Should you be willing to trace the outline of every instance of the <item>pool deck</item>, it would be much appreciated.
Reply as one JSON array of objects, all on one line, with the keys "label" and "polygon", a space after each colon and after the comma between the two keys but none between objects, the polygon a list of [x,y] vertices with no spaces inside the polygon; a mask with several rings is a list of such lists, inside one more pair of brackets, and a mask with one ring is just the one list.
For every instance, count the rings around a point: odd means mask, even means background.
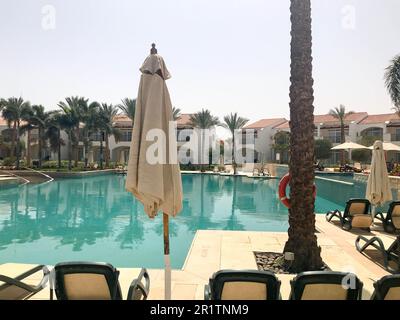
[{"label": "pool deck", "polygon": [[[282,252],[287,238],[287,232],[263,232],[241,231],[199,230],[195,235],[182,270],[172,270],[172,299],[176,300],[195,299],[203,300],[204,286],[212,274],[221,269],[257,269],[253,251],[265,251]],[[356,250],[354,243],[357,235],[362,234],[368,236],[379,235],[387,246],[394,241],[395,236],[383,232],[380,225],[374,226],[371,232],[357,230],[355,229],[349,232],[343,230],[336,225],[325,221],[324,215],[317,215],[316,223],[318,242],[321,247],[321,252],[324,262],[334,271],[352,271],[364,282],[363,299],[369,299],[373,291],[373,281],[378,279],[388,274],[383,268]],[[164,275],[162,269],[149,269],[151,286],[149,299],[163,299],[164,293]],[[121,287],[124,297],[128,291],[129,284],[138,274],[140,269],[118,268],[120,272],[120,279]],[[0,266],[0,273],[11,276],[15,276],[32,267],[32,265],[8,263]],[[290,281],[295,275],[277,275],[282,281],[281,291],[283,299],[288,299],[290,288]],[[30,299],[42,300],[49,299],[49,287],[35,295]],[[38,273],[29,278],[28,283],[37,283],[42,275]]]}]

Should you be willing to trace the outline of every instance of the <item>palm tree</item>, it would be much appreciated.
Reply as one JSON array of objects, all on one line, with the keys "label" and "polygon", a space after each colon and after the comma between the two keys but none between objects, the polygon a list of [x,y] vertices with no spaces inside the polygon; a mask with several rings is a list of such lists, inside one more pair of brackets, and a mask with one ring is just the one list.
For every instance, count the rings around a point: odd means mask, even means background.
[{"label": "palm tree", "polygon": [[[58,105],[65,113],[64,109],[68,109],[68,116],[74,124],[73,133],[71,133],[73,139],[72,143],[72,147],[74,150],[74,156],[75,168],[78,164],[79,152],[80,128],[80,122],[82,122],[84,116],[84,112],[87,108],[88,99],[86,99],[83,97],[73,96],[75,97],[69,97],[65,98],[65,102],[61,101]],[[71,141],[68,142],[71,143]]]},{"label": "palm tree", "polygon": [[75,98],[66,98],[67,103],[61,102],[57,105],[62,109],[63,113],[59,117],[59,123],[61,127],[65,130],[68,136],[68,170],[72,170],[72,144],[78,145],[79,138],[76,128],[79,127],[80,119],[79,115],[78,110],[77,102]]},{"label": "palm tree", "polygon": [[[334,107],[336,108],[330,110],[329,113],[332,116],[340,122],[340,128],[341,132],[340,137],[340,142],[343,143],[345,142],[345,121],[346,117],[354,113],[355,112],[351,111],[346,112],[346,107],[342,105],[339,106],[341,107]],[[341,150],[341,165],[345,165],[345,150]]]},{"label": "palm tree", "polygon": [[58,163],[58,170],[62,169],[61,168],[61,146],[65,144],[61,136],[61,131],[63,127],[63,116],[61,112],[55,110],[51,115],[47,122],[46,127],[45,138],[49,140],[50,150],[57,153]]},{"label": "palm tree", "polygon": [[[204,143],[205,137],[205,130],[220,124],[218,117],[213,116],[210,111],[206,109],[206,110],[202,109],[202,110],[192,115],[191,116],[189,120],[191,125],[196,128],[201,129],[201,138],[200,142],[201,148],[201,157],[200,155],[201,171],[204,172],[205,170],[204,162],[203,160],[205,157]],[[208,158],[208,153],[207,155],[207,160]]]},{"label": "palm tree", "polygon": [[390,65],[386,68],[385,77],[385,84],[394,105],[394,109],[396,110],[396,113],[400,115],[400,54],[395,57],[392,60]]},{"label": "palm tree", "polygon": [[118,114],[118,107],[113,106],[112,104],[102,103],[100,109],[100,130],[104,133],[106,154],[105,158],[106,162],[106,167],[109,167],[110,158],[109,137],[112,135],[117,143],[118,143],[121,138],[122,134],[120,130],[113,126],[113,121],[114,117]]},{"label": "palm tree", "polygon": [[178,108],[173,107],[172,110],[172,116],[174,121],[178,120],[181,116],[181,110],[182,109]]},{"label": "palm tree", "polygon": [[32,115],[33,110],[30,110],[30,112],[29,116],[26,117],[27,123],[23,125],[21,125],[20,130],[21,135],[27,133],[27,138],[26,157],[26,167],[30,167],[31,163],[31,132],[35,127],[30,123],[30,119]]},{"label": "palm tree", "polygon": [[[41,105],[32,105],[32,110],[27,119],[27,123],[26,128],[28,129],[28,133],[35,128],[38,130],[38,154],[39,168],[42,168],[43,149],[45,145],[46,141],[45,133],[49,122],[51,117],[57,111],[45,111],[45,108]],[[29,136],[28,138],[28,145],[27,149],[29,153],[30,145]]]},{"label": "palm tree", "polygon": [[19,168],[20,153],[21,145],[20,139],[21,129],[20,131],[22,121],[28,118],[31,111],[31,107],[29,102],[22,99],[24,98],[17,98],[13,97],[2,101],[3,108],[2,113],[3,117],[7,122],[9,128],[11,128],[11,124],[13,124],[12,145],[11,152],[11,156],[14,156],[14,150],[15,148],[16,162],[16,166],[18,170]]},{"label": "palm tree", "polygon": [[124,98],[126,99],[121,100],[122,102],[122,104],[118,104],[117,106],[123,113],[125,115],[131,119],[133,123],[134,120],[136,104],[136,99]]},{"label": "palm tree", "polygon": [[97,131],[97,124],[96,120],[99,114],[100,110],[100,104],[96,102],[93,102],[89,104],[87,99],[82,100],[79,108],[79,116],[80,120],[84,125],[82,129],[82,136],[84,148],[84,158],[85,160],[84,167],[87,168],[88,162],[88,154],[92,145],[92,134]]},{"label": "palm tree", "polygon": [[230,131],[232,135],[232,163],[234,171],[234,174],[237,174],[237,167],[235,153],[236,155],[235,144],[235,131],[240,129],[244,127],[249,120],[245,118],[239,117],[237,113],[231,113],[231,114],[224,117],[224,122],[222,126]]},{"label": "palm tree", "polygon": [[317,239],[315,235],[315,220],[313,191],[314,177],[313,161],[314,157],[314,130],[313,101],[312,54],[311,19],[311,5],[310,0],[291,0],[290,10],[291,14],[291,57],[290,116],[290,129],[291,133],[290,144],[291,152],[289,166],[289,172],[291,176],[290,187],[290,198],[288,240],[285,245],[284,252],[294,253],[294,259],[290,268],[296,272],[321,269],[323,264],[320,254],[321,250],[317,243]]}]

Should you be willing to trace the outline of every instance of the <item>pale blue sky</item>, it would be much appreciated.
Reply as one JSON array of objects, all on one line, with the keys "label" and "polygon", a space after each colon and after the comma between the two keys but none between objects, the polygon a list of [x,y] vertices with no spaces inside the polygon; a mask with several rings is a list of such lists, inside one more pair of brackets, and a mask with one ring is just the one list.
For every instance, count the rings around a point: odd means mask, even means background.
[{"label": "pale blue sky", "polygon": [[[34,103],[44,104],[49,110],[55,108],[58,101],[69,95],[82,95],[101,102],[117,103],[126,96],[136,97],[140,73],[138,69],[148,53],[151,43],[155,42],[172,75],[168,83],[173,104],[186,112],[193,112],[206,107],[220,117],[234,110],[252,120],[271,117],[288,117],[290,48],[289,0],[163,0],[143,1],[121,0],[0,0],[0,97],[20,95]],[[326,113],[331,108],[342,103],[352,110],[373,113],[391,113],[391,102],[384,87],[383,73],[391,58],[400,53],[400,0],[313,0],[313,44],[315,91],[315,114]],[[41,11],[46,4],[55,7],[55,29],[46,30],[41,26],[45,16]],[[354,7],[355,20],[351,19]]]}]

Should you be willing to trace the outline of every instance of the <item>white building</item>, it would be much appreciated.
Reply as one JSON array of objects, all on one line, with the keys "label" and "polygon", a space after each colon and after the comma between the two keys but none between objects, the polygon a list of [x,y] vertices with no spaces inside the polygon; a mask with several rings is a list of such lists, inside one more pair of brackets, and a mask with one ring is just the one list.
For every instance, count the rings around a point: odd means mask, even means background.
[{"label": "white building", "polygon": [[[369,115],[365,112],[357,112],[347,116],[345,120],[345,141],[359,142],[362,136],[371,136],[383,141],[395,143],[400,145],[400,118],[396,113],[386,114]],[[255,162],[265,161],[266,162],[287,162],[288,158],[288,151],[277,151],[274,147],[277,137],[285,139],[285,134],[290,132],[289,122],[285,119],[262,119],[243,128],[243,133],[254,130],[255,143],[247,146],[256,148]],[[328,114],[326,115],[315,115],[314,120],[315,130],[314,135],[315,139],[326,139],[332,142],[333,146],[340,144],[341,134],[340,122],[332,116]],[[335,163],[339,162],[340,156],[340,151],[333,151],[329,163]],[[388,152],[388,160],[400,161],[400,153]],[[287,143],[289,142],[289,135],[286,135]],[[276,153],[279,153],[278,161]]]}]

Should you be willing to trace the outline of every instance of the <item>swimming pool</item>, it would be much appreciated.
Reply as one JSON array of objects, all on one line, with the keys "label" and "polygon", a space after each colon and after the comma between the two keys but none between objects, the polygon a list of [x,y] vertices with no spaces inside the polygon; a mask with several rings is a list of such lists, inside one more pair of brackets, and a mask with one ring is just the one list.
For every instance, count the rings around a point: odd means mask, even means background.
[{"label": "swimming pool", "polygon": [[[125,176],[117,175],[105,175],[95,177],[75,179],[61,179],[49,183],[36,185],[30,184],[0,191],[0,263],[9,262],[52,264],[62,261],[75,260],[106,261],[120,267],[133,267],[162,268],[163,264],[162,220],[160,216],[151,221],[144,212],[143,207],[124,188]],[[172,267],[181,269],[196,230],[202,229],[244,230],[265,231],[286,231],[288,226],[287,219],[287,209],[278,201],[277,192],[278,180],[253,179],[245,177],[231,177],[212,175],[184,174],[182,178],[184,194],[183,211],[174,219],[170,219],[171,251]],[[365,183],[355,182],[352,177],[324,177],[317,178],[318,195],[316,201],[316,212],[325,212],[333,208],[343,209],[344,201],[350,197],[362,197],[365,192]]]}]

